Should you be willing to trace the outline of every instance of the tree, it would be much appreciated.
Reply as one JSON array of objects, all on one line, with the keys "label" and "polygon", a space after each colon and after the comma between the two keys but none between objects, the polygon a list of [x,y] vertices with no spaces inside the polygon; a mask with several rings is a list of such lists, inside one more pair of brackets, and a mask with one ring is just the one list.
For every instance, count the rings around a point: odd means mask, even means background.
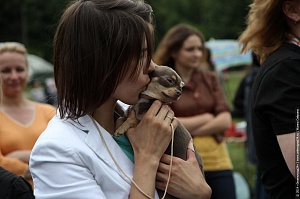
[{"label": "tree", "polygon": [[216,39],[236,39],[244,28],[245,20],[248,10],[248,6],[251,0],[228,0],[226,1],[218,0],[150,0],[146,1],[153,7],[156,23],[157,37],[159,41],[170,27],[180,23],[187,23],[199,29],[204,34],[207,39],[212,37]]},{"label": "tree", "polygon": [[[244,28],[245,24],[245,18],[248,11],[248,5],[252,0],[229,0],[225,1],[221,0],[145,0],[153,7],[156,25],[156,31],[157,43],[170,27],[180,23],[187,23],[199,29],[204,34],[207,39],[211,37],[218,39],[236,39]],[[11,0],[2,2],[0,9],[1,16],[0,19],[0,25],[3,29],[0,33],[0,41],[17,41],[25,44],[29,52],[40,56],[51,62],[52,60],[52,43],[57,23],[65,7],[70,0],[50,0],[46,1],[34,0],[21,0]]]},{"label": "tree", "polygon": [[66,1],[56,0],[43,1],[35,0],[25,0],[21,1],[15,0],[11,0],[9,1],[5,1],[0,8],[1,17],[0,22],[1,27],[6,27],[0,33],[0,41],[16,41],[24,44],[27,48],[30,53],[35,54],[44,58],[48,60],[48,61],[52,61],[52,42],[57,22],[59,18],[61,13],[67,2]]}]

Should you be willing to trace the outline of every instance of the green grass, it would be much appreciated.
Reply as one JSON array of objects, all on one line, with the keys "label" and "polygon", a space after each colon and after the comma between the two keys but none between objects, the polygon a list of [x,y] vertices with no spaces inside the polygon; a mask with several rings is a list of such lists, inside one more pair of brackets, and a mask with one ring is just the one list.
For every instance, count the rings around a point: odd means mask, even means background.
[{"label": "green grass", "polygon": [[246,153],[244,144],[243,142],[239,142],[235,143],[236,142],[230,142],[232,143],[227,143],[227,145],[232,162],[234,166],[234,171],[241,173],[244,177],[245,179],[248,183],[251,191],[252,191],[254,187],[256,171],[255,166],[248,161],[246,157]]},{"label": "green grass", "polygon": [[[255,180],[255,172],[256,174],[255,166],[248,161],[246,155],[245,143],[243,142],[228,142],[227,145],[232,162],[234,166],[234,171],[236,171],[242,174],[245,178],[248,183],[249,183],[250,189],[252,192],[254,186]],[[232,102],[234,98],[235,94],[236,91],[242,78],[243,78],[245,74],[244,70],[240,71],[236,71],[230,72],[227,75],[227,80],[224,82],[226,91],[225,94],[230,107],[232,108]],[[237,123],[238,122],[239,122],[244,119],[238,118],[233,118],[233,122]]]}]

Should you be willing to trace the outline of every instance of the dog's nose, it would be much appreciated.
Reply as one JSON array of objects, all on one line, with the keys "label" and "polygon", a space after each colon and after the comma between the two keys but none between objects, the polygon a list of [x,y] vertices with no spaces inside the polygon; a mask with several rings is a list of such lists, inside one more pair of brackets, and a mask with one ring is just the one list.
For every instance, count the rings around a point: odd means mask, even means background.
[{"label": "dog's nose", "polygon": [[180,89],[176,89],[176,94],[177,96],[181,95],[181,90],[183,89],[178,90]]}]

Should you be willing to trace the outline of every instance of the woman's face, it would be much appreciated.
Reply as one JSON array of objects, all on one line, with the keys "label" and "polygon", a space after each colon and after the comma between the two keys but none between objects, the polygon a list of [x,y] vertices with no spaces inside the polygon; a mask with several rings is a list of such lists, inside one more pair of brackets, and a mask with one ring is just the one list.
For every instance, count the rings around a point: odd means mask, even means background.
[{"label": "woman's face", "polygon": [[201,58],[202,58],[203,54],[203,44],[200,38],[196,35],[191,35],[184,41],[182,46],[179,51],[173,54],[172,56],[174,59],[175,63],[175,67],[181,67],[189,69],[194,69],[198,67],[199,67]]},{"label": "woman's face", "polygon": [[146,57],[144,56],[140,62],[142,69],[141,69],[137,79],[134,81],[128,77],[131,75],[129,71],[126,75],[126,76],[122,82],[118,85],[113,95],[115,99],[121,100],[123,102],[130,105],[136,104],[139,99],[139,94],[145,90],[146,90],[148,83],[149,85],[150,79],[148,73],[149,73],[155,69],[155,65],[152,60],[149,67],[144,64],[146,61]]},{"label": "woman's face", "polygon": [[0,73],[2,80],[2,85],[3,95],[6,96],[11,97],[15,97],[21,94],[22,94],[23,90],[26,86],[28,78],[28,71],[26,59],[25,55],[15,52],[5,52],[0,54]]}]

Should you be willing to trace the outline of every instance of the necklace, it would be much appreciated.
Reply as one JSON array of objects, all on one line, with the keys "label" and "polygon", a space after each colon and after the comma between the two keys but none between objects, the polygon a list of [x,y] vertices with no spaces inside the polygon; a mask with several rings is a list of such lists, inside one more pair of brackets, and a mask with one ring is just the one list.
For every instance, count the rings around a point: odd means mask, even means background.
[{"label": "necklace", "polygon": [[[127,175],[118,163],[114,157],[105,141],[104,137],[101,132],[94,118],[90,115],[88,115],[91,119],[93,122],[93,123],[97,130],[100,135],[102,141],[109,154],[117,167],[123,174],[126,178],[130,180],[140,192],[148,198],[150,199],[154,199],[142,190],[136,183],[136,182]],[[171,149],[171,155],[170,166],[170,170],[168,176],[168,178],[166,186],[163,197],[161,198],[163,199],[165,198],[171,175],[172,165],[173,154],[174,136],[174,129],[172,123],[170,123],[171,130],[172,132]]]}]

